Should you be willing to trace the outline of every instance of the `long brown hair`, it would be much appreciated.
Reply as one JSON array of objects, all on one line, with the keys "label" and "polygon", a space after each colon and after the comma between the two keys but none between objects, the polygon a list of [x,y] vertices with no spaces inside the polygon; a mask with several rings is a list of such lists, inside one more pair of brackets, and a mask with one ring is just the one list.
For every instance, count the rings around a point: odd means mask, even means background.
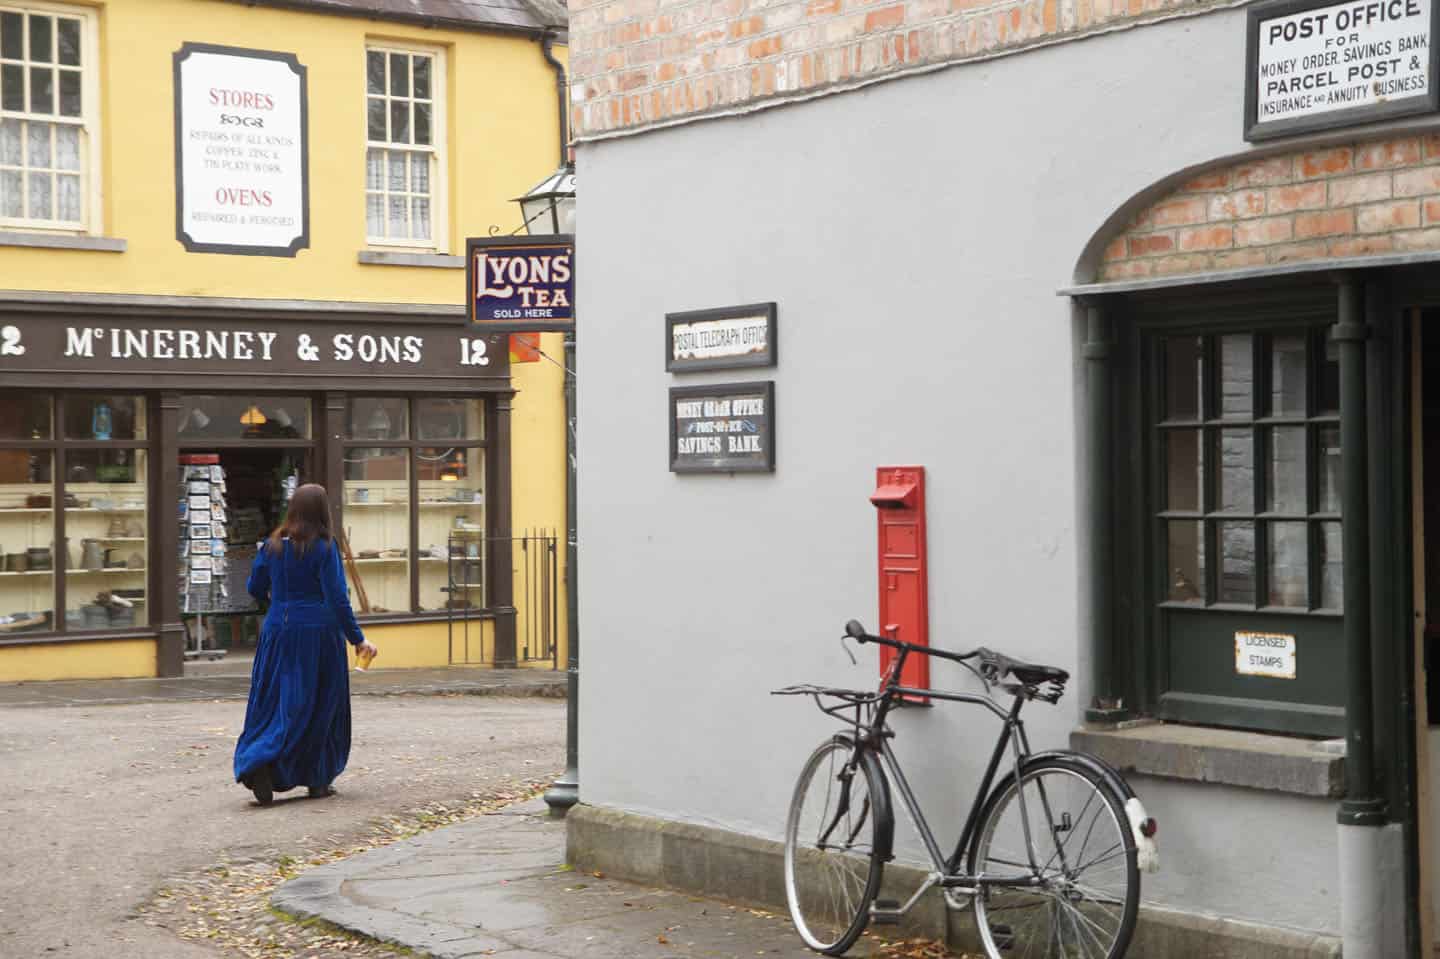
[{"label": "long brown hair", "polygon": [[283,550],[282,540],[288,536],[298,556],[302,554],[315,540],[330,540],[330,509],[327,492],[323,486],[311,483],[299,486],[292,495],[283,522],[271,533],[267,547],[277,555]]}]

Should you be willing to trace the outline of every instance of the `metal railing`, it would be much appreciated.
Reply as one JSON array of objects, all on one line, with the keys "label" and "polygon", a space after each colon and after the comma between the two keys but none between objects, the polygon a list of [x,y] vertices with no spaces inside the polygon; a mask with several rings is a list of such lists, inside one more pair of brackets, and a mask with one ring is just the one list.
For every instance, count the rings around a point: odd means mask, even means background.
[{"label": "metal railing", "polygon": [[516,636],[515,656],[518,664],[547,663],[558,669],[559,604],[560,600],[558,538],[556,531],[541,529],[506,537],[492,537],[480,531],[455,531],[447,544],[447,621],[450,663],[469,665],[493,665],[495,661],[494,629],[485,625],[494,619],[488,591],[488,559],[494,545],[509,544],[500,554],[508,553],[512,565]]}]

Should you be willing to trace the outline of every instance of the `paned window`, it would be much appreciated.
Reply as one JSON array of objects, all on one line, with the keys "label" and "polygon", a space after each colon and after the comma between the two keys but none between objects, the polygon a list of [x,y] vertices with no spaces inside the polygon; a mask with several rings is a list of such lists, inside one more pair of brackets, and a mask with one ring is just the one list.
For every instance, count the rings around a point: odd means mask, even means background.
[{"label": "paned window", "polygon": [[1260,333],[1170,336],[1161,341],[1162,406],[1156,426],[1164,479],[1156,521],[1161,542],[1166,604],[1338,612],[1342,610],[1341,469],[1337,350],[1322,330],[1303,329]]},{"label": "paned window", "polygon": [[445,610],[448,603],[463,602],[478,608],[487,606],[486,577],[487,522],[485,503],[486,436],[484,403],[476,399],[380,397],[350,397],[345,432],[342,502],[344,530],[353,553],[353,563],[346,566],[357,612],[385,613]]},{"label": "paned window", "polygon": [[370,47],[366,52],[366,211],[367,237],[371,243],[430,248],[437,248],[442,231],[440,212],[443,201],[443,124],[441,70],[443,62],[440,53]]},{"label": "paned window", "polygon": [[151,445],[149,440],[147,403],[142,395],[18,392],[0,393],[0,640],[38,633],[88,633],[144,627],[150,621],[148,584],[152,551],[147,522]]},{"label": "paned window", "polygon": [[88,82],[94,75],[95,65],[90,62],[90,15],[47,7],[17,7],[0,3],[0,226],[79,230],[86,226],[91,204],[88,199],[93,132],[94,96]]}]

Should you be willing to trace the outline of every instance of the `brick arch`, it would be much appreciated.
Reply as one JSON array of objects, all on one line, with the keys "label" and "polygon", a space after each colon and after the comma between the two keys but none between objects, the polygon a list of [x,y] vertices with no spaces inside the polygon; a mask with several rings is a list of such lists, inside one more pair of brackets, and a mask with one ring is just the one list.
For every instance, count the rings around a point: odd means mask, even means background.
[{"label": "brick arch", "polygon": [[1364,141],[1322,150],[1301,151],[1230,164],[1199,174],[1137,213],[1105,247],[1097,278],[1103,281],[1129,280],[1276,265],[1318,259],[1440,250],[1440,134]]}]

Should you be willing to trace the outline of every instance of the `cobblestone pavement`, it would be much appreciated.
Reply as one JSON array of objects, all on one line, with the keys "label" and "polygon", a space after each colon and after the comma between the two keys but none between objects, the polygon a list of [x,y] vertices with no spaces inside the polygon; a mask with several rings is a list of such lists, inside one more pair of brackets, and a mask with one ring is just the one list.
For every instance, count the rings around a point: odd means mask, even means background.
[{"label": "cobblestone pavement", "polygon": [[[354,741],[349,768],[337,781],[338,796],[321,801],[283,799],[263,809],[231,777],[232,748],[245,714],[243,701],[167,702],[126,705],[0,708],[0,814],[8,827],[0,852],[0,953],[7,959],[194,959],[253,955],[321,957],[355,955],[364,944],[312,929],[313,941],[278,950],[256,949],[195,931],[236,912],[224,902],[245,883],[296,871],[313,859],[327,859],[527,793],[564,768],[564,701],[443,694],[426,696],[359,696],[354,699]],[[260,926],[276,921],[263,911],[252,914]],[[197,897],[215,894],[208,907]]]}]

